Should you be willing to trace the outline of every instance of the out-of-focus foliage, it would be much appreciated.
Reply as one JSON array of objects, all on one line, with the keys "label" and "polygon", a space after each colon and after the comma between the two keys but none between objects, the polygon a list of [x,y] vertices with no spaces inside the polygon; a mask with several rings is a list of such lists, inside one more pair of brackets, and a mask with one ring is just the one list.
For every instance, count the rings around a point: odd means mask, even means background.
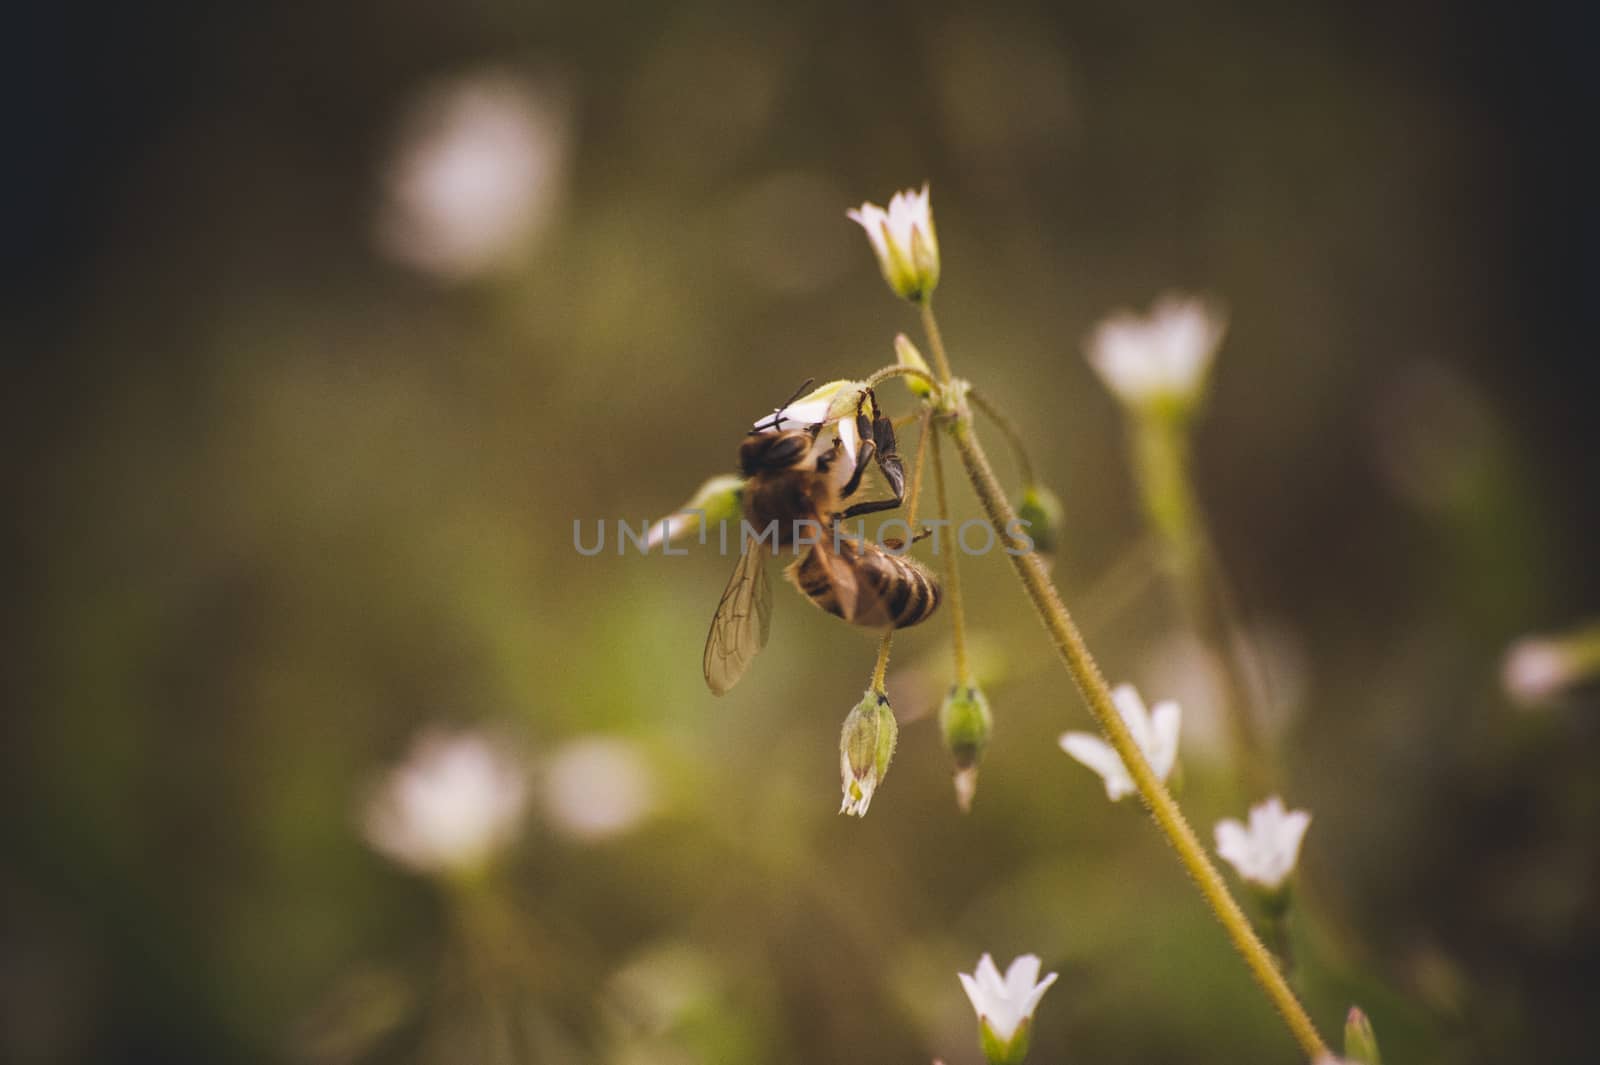
[{"label": "out-of-focus foliage", "polygon": [[[1583,211],[1564,154],[1586,88],[1545,74],[1580,70],[1557,15],[1529,12],[1509,29],[1445,5],[790,5],[450,5],[402,3],[107,9],[59,32],[60,57],[25,85],[4,347],[16,367],[4,395],[13,626],[0,768],[9,786],[0,859],[0,1057],[15,1061],[976,1062],[974,1019],[955,976],[981,954],[1037,953],[1060,978],[1034,1019],[1034,1061],[1292,1061],[1296,1050],[1144,817],[1057,749],[1058,733],[1090,725],[998,553],[964,566],[975,662],[995,722],[972,812],[957,813],[935,711],[951,680],[941,616],[897,640],[890,689],[902,725],[894,766],[862,821],[838,816],[838,726],[871,669],[875,643],[777,587],[774,639],[733,694],[712,699],[699,676],[701,641],[733,560],[616,552],[615,520],[640,528],[734,465],[739,436],[805,379],[857,378],[895,359],[894,334],[915,328],[844,209],[930,180],[939,224],[941,318],[953,359],[1030,437],[1038,478],[1062,500],[1053,571],[1110,676],[1184,704],[1183,800],[1201,829],[1254,803],[1222,763],[1212,697],[1144,535],[1117,408],[1082,357],[1081,338],[1105,314],[1176,286],[1220,296],[1231,313],[1195,442],[1201,494],[1268,678],[1290,805],[1313,811],[1295,894],[1296,981],[1326,1038],[1359,1001],[1391,1062],[1583,1061],[1600,1005],[1600,733],[1592,689],[1533,710],[1514,708],[1499,685],[1507,645],[1600,614],[1591,333],[1562,317],[1588,297],[1564,213]],[[532,760],[531,808],[511,855],[481,879],[442,888],[365,846],[361,810],[420,730],[468,726],[506,737]],[[574,550],[574,520],[611,526],[599,556]]]}]

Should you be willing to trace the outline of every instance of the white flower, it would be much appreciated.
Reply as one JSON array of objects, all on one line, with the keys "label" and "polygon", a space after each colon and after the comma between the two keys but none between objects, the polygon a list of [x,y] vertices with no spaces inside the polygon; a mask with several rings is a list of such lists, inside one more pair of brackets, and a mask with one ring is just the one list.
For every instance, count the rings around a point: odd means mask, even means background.
[{"label": "white flower", "polygon": [[[1182,710],[1177,703],[1169,700],[1157,704],[1152,711],[1147,711],[1144,702],[1132,685],[1123,684],[1111,691],[1113,702],[1137,745],[1157,778],[1165,782],[1176,764]],[[1116,801],[1136,791],[1136,786],[1122,759],[1110,745],[1098,736],[1081,732],[1067,732],[1060,737],[1060,745],[1065,752],[1103,777],[1109,800]]]},{"label": "white flower", "polygon": [[1235,819],[1224,819],[1215,826],[1217,853],[1235,867],[1241,878],[1272,892],[1277,891],[1293,871],[1302,841],[1312,816],[1306,811],[1287,811],[1281,799],[1274,796],[1250,810],[1248,828]]},{"label": "white flower", "polygon": [[778,432],[832,423],[846,453],[847,462],[853,464],[860,443],[855,418],[861,398],[862,382],[842,379],[829,382],[756,421],[752,428],[752,432]]},{"label": "white flower", "polygon": [[992,1060],[1020,1061],[1025,1051],[1026,1031],[1018,1041],[1019,1030],[1030,1020],[1043,994],[1057,979],[1057,973],[1047,974],[1042,981],[1038,980],[1041,964],[1039,956],[1028,954],[1015,957],[1002,978],[991,956],[985,952],[973,974],[959,973],[959,978],[981,1024],[996,1046],[991,1046],[990,1038],[984,1040],[986,1054]]},{"label": "white flower", "polygon": [[569,741],[555,753],[545,770],[543,785],[544,807],[552,824],[574,838],[597,841],[628,831],[653,812],[657,804],[656,781],[648,760],[635,744],[622,739],[596,735]]},{"label": "white flower", "polygon": [[472,874],[480,870],[517,835],[528,796],[526,768],[520,761],[479,733],[426,733],[416,741],[406,762],[390,772],[366,807],[363,825],[367,840],[381,853],[417,871],[431,873]]},{"label": "white flower", "polygon": [[914,302],[924,300],[938,284],[940,269],[939,249],[931,211],[927,184],[919,191],[905,190],[894,195],[887,210],[868,202],[847,212],[847,216],[862,226],[871,242],[885,279],[895,293]]},{"label": "white flower", "polygon": [[549,77],[539,83],[512,73],[490,69],[428,90],[407,120],[386,173],[387,197],[376,234],[383,250],[393,258],[448,282],[470,279],[503,266],[548,229],[564,198],[569,159],[570,103],[566,91]]},{"label": "white flower", "polygon": [[1600,674],[1600,625],[1591,625],[1567,633],[1525,637],[1512,644],[1505,656],[1502,669],[1502,681],[1507,694],[1520,705],[1530,706],[1549,701],[1571,688],[1587,683]]},{"label": "white flower", "polygon": [[1088,360],[1110,390],[1125,403],[1135,408],[1172,403],[1183,407],[1198,399],[1226,326],[1224,316],[1198,298],[1169,295],[1157,301],[1147,318],[1124,310],[1105,319],[1092,330],[1086,341]]}]

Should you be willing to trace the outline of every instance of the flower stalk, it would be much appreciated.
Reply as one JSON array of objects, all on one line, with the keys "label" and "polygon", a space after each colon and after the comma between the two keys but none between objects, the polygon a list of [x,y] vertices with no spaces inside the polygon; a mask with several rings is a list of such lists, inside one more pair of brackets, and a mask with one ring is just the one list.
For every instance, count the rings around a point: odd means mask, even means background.
[{"label": "flower stalk", "polygon": [[[1224,928],[1252,974],[1277,1009],[1309,1059],[1317,1060],[1329,1051],[1268,950],[1257,935],[1173,798],[1151,769],[1113,703],[1111,691],[1041,561],[1033,551],[1008,555],[1058,654],[1104,734],[1125,763],[1147,808]],[[987,517],[1004,542],[1012,542],[1007,530],[1018,517],[998,481],[967,414],[956,411],[946,426]],[[943,385],[952,381],[943,341],[930,305],[925,301],[920,310]],[[940,474],[938,441],[934,442],[935,474]],[[959,592],[952,596],[952,606],[959,603]]]}]

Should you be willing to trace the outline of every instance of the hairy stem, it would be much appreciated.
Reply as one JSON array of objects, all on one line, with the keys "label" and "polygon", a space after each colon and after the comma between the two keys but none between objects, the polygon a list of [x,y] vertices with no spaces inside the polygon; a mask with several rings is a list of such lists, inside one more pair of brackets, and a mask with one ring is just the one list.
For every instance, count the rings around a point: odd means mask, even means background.
[{"label": "hairy stem", "polygon": [[1014,423],[985,396],[974,389],[969,389],[967,393],[968,400],[988,417],[1008,440],[1018,466],[1024,488],[1030,488],[1036,484],[1033,465],[1021,435]]},{"label": "hairy stem", "polygon": [[[920,425],[917,448],[913,463],[912,479],[906,499],[907,524],[913,538],[916,533],[916,520],[925,458],[929,443],[932,410],[926,409],[918,415]],[[885,630],[881,639],[871,682],[871,689],[881,695],[885,694],[886,674],[895,629],[891,627]]]},{"label": "hairy stem", "polygon": [[[967,646],[963,600],[956,546],[952,542],[945,551],[939,552],[944,564],[944,589],[952,622],[953,647],[957,685],[970,689],[972,682]],[[939,516],[943,529],[953,529],[949,515],[948,496],[939,439],[934,435],[931,446],[932,462]]]}]

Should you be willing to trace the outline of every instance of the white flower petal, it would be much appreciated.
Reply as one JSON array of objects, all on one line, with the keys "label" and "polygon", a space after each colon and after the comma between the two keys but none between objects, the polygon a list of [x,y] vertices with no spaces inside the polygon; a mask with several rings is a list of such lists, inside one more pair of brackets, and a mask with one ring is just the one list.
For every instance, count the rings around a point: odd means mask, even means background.
[{"label": "white flower petal", "polygon": [[1059,742],[1066,753],[1100,775],[1104,780],[1108,798],[1113,802],[1137,790],[1122,760],[1113,748],[1099,737],[1083,732],[1070,732],[1062,735]]}]

